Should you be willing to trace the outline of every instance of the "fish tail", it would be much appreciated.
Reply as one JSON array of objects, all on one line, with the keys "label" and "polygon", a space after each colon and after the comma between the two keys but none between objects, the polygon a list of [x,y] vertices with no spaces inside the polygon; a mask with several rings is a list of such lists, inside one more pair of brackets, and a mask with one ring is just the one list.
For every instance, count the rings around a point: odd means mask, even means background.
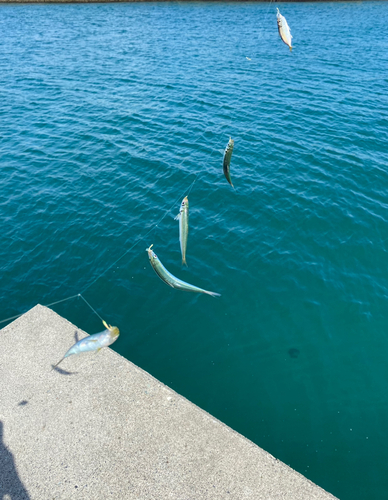
[{"label": "fish tail", "polygon": [[205,293],[212,296],[213,297],[219,297],[222,295],[220,294],[215,292],[205,291]]},{"label": "fish tail", "polygon": [[187,267],[188,267],[186,259],[186,257],[182,257],[182,267],[183,265]]},{"label": "fish tail", "polygon": [[53,369],[57,368],[60,363],[66,358],[64,356],[56,365],[52,365],[52,369]]},{"label": "fish tail", "polygon": [[294,48],[290,46],[289,49],[290,47],[290,52],[292,52],[292,48]]}]

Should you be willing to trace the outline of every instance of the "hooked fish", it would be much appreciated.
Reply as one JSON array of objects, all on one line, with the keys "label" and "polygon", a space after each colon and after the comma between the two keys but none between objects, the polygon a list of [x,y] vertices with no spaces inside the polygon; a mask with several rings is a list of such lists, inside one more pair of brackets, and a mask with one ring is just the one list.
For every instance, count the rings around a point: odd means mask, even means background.
[{"label": "hooked fish", "polygon": [[103,323],[106,328],[106,330],[89,336],[80,340],[69,349],[64,356],[53,368],[55,368],[66,358],[72,355],[90,351],[96,351],[98,352],[101,348],[106,347],[114,343],[118,338],[120,333],[117,327],[108,325],[104,320]]},{"label": "hooked fish", "polygon": [[220,294],[202,289],[198,287],[192,285],[181,280],[172,275],[163,265],[157,256],[153,251],[151,245],[147,250],[151,265],[156,273],[160,278],[160,279],[173,288],[185,291],[208,294],[214,297],[220,296]]},{"label": "hooked fish", "polygon": [[279,10],[277,7],[277,21],[279,34],[282,40],[290,49],[290,51],[292,51],[291,40],[293,38],[291,34],[291,31],[286,20],[284,16],[281,15]]},{"label": "hooked fish", "polygon": [[186,196],[182,201],[179,214],[175,218],[175,220],[179,220],[179,235],[180,245],[182,257],[182,266],[184,263],[187,267],[186,257],[187,241],[188,237],[189,223],[189,206],[188,197]]},{"label": "hooked fish", "polygon": [[230,169],[230,163],[234,145],[234,139],[230,138],[226,148],[225,148],[223,160],[223,171],[227,180],[230,184],[233,188],[234,187],[232,181],[231,182]]}]

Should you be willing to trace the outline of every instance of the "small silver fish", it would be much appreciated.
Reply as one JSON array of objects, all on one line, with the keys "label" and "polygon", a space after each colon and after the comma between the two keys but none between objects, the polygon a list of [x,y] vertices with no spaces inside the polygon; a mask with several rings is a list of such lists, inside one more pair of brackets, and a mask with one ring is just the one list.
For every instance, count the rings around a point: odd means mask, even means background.
[{"label": "small silver fish", "polygon": [[182,264],[187,266],[186,257],[187,244],[189,227],[189,206],[188,197],[186,196],[182,201],[179,214],[175,218],[175,220],[179,220],[179,235],[180,245],[182,257]]},{"label": "small silver fish", "polygon": [[185,282],[179,279],[174,276],[165,268],[156,255],[152,250],[152,244],[147,250],[151,265],[158,276],[167,284],[173,288],[185,291],[208,294],[214,297],[220,296],[220,294],[202,289]]},{"label": "small silver fish", "polygon": [[83,352],[96,351],[98,352],[101,348],[106,347],[114,343],[118,338],[120,333],[118,327],[108,325],[104,320],[103,323],[106,328],[104,331],[91,335],[80,340],[69,349],[64,356],[53,368],[55,368],[66,358],[70,356],[75,354],[79,354]]},{"label": "small silver fish", "polygon": [[277,7],[277,21],[279,34],[282,40],[290,49],[291,52],[292,50],[291,42],[292,38],[291,31],[286,20],[284,16],[281,15],[279,10]]},{"label": "small silver fish", "polygon": [[230,163],[233,150],[234,146],[234,139],[230,138],[224,152],[223,163],[223,171],[226,178],[232,187],[234,187],[232,181],[231,182],[230,169]]}]

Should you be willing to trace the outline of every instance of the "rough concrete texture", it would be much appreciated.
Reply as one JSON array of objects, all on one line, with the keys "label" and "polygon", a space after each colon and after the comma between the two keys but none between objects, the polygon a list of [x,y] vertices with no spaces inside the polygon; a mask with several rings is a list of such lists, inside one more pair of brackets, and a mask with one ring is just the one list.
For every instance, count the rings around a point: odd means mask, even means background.
[{"label": "rough concrete texture", "polygon": [[101,351],[67,358],[61,366],[63,373],[52,370],[51,365],[60,359],[74,341],[75,326],[48,308],[38,305],[2,330],[0,336],[0,498],[45,500],[54,499],[127,499],[152,500],[283,499],[328,500],[334,497],[179,395],[107,347]]}]

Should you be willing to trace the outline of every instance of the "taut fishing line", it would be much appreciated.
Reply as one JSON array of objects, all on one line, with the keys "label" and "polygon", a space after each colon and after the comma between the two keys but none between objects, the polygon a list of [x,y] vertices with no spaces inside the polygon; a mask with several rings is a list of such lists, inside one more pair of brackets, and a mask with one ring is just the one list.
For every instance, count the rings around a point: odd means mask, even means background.
[{"label": "taut fishing line", "polygon": [[[114,262],[90,283],[87,287],[82,290],[81,294],[87,290],[102,276],[109,270],[113,267],[129,253],[138,243],[151,233],[154,228],[158,226],[171,210],[174,208],[181,198],[181,194],[174,202],[174,203],[154,225],[150,228],[148,232],[143,235],[145,236],[140,236],[130,248],[126,251]],[[196,176],[190,187],[189,192],[190,192],[198,176]]]}]

